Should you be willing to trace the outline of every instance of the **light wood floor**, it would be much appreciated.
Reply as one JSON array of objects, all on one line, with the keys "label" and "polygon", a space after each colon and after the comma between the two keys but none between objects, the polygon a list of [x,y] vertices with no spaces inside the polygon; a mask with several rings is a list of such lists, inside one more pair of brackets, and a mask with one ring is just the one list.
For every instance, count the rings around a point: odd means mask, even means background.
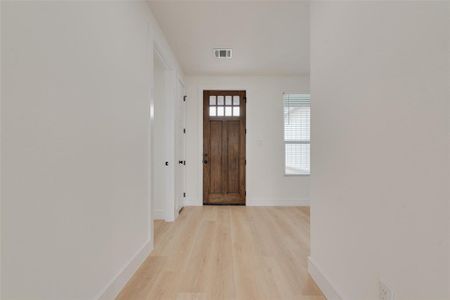
[{"label": "light wood floor", "polygon": [[186,207],[175,222],[167,223],[160,221],[155,222],[155,249],[117,297],[121,300],[140,299],[171,299],[180,300],[197,299],[207,300],[234,299],[249,300],[253,299],[282,300],[294,299],[305,300],[325,300],[322,294],[309,276],[307,270],[307,257],[309,253],[309,209],[298,207],[253,207],[231,206]]}]

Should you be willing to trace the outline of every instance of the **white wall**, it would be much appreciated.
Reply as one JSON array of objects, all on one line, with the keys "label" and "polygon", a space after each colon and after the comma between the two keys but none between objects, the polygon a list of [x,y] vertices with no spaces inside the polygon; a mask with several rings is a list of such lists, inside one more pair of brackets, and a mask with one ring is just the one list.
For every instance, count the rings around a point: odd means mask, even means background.
[{"label": "white wall", "polygon": [[2,299],[105,299],[112,299],[152,247],[151,240],[149,157],[150,116],[153,44],[157,44],[175,73],[179,69],[145,2],[41,2],[2,2],[1,62],[2,82],[1,106],[2,118],[2,201],[1,205],[2,273]]},{"label": "white wall", "polygon": [[327,280],[342,298],[348,300],[378,300],[377,283],[382,277],[396,293],[396,300],[449,300],[449,183],[449,28],[448,19],[450,8],[448,2],[409,2],[384,2],[321,2],[312,4],[311,61],[312,121],[311,232],[312,270],[324,287]]},{"label": "white wall", "polygon": [[247,90],[247,121],[246,154],[247,158],[246,175],[247,194],[246,201],[247,205],[309,205],[309,176],[284,176],[284,167],[283,122],[283,111],[282,92],[309,92],[309,77],[244,77],[232,76],[228,77],[206,76],[204,77],[186,77],[186,89],[188,97],[187,110],[187,196],[186,205],[202,205],[202,156],[203,148],[202,144],[203,136],[202,104],[203,90],[214,89]]}]

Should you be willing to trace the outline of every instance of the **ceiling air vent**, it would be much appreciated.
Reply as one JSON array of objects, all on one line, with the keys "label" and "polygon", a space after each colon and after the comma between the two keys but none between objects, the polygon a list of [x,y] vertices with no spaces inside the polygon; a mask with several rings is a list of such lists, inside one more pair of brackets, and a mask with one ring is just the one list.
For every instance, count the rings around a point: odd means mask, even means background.
[{"label": "ceiling air vent", "polygon": [[231,59],[232,57],[232,49],[226,48],[215,48],[214,51],[214,56],[217,58],[224,58]]}]

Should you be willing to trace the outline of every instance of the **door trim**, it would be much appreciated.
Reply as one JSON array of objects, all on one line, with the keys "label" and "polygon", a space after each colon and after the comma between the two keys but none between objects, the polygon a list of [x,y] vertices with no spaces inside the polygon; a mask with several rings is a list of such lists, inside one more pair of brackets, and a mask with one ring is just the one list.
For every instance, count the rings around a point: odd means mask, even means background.
[{"label": "door trim", "polygon": [[[201,172],[202,176],[201,185],[201,193],[203,205],[246,205],[246,101],[247,103],[246,94],[246,90],[211,90],[213,89],[208,90],[204,89],[201,94],[202,124],[201,128],[203,132],[201,137],[202,147],[202,163]],[[239,200],[231,200],[234,196],[230,195],[232,198],[228,199],[229,203],[223,202],[223,203],[216,200],[208,199],[211,195],[206,189],[206,185],[210,186],[209,176],[205,176],[205,165],[203,162],[204,158],[203,155],[209,152],[208,146],[211,144],[204,141],[210,138],[209,133],[206,129],[205,124],[210,121],[209,110],[209,95],[213,94],[217,96],[222,95],[239,95],[241,100],[240,103],[240,117],[214,117],[214,120],[230,121],[232,122],[239,121],[239,166],[238,170],[239,174]]]}]

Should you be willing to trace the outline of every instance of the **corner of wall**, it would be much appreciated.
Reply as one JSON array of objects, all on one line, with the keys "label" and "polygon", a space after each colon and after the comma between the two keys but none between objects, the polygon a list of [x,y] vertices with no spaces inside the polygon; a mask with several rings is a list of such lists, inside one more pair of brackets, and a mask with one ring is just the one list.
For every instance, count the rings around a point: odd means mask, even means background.
[{"label": "corner of wall", "polygon": [[308,257],[308,271],[311,276],[315,282],[321,290],[325,296],[327,300],[342,300],[347,299],[341,296],[337,291],[335,287],[324,274],[322,269],[320,269],[316,262],[310,257]]},{"label": "corner of wall", "polygon": [[111,281],[107,285],[99,295],[94,299],[103,300],[111,300],[115,299],[123,288],[140,266],[150,254],[153,249],[153,245],[152,240],[148,240],[145,244],[133,257]]}]

